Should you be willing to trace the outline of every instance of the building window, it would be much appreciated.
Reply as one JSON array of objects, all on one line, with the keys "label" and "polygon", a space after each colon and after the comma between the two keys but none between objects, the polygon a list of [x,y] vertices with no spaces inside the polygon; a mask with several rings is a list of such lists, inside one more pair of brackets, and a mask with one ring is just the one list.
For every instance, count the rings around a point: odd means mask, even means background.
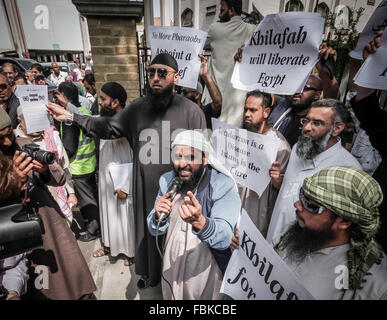
[{"label": "building window", "polygon": [[212,5],[214,6],[210,6],[206,8],[206,16],[208,16],[215,15],[216,13],[216,5]]},{"label": "building window", "polygon": [[327,19],[329,12],[329,7],[323,2],[319,4],[318,4],[317,8],[317,12],[321,14],[324,19]]},{"label": "building window", "polygon": [[287,2],[285,8],[285,12],[294,11],[304,11],[304,7],[300,0],[291,0]]},{"label": "building window", "polygon": [[371,5],[374,6],[375,4],[375,0],[367,0],[367,5]]},{"label": "building window", "polygon": [[192,27],[193,25],[193,12],[192,10],[187,8],[188,9],[185,9],[181,16],[182,24],[183,27]]}]

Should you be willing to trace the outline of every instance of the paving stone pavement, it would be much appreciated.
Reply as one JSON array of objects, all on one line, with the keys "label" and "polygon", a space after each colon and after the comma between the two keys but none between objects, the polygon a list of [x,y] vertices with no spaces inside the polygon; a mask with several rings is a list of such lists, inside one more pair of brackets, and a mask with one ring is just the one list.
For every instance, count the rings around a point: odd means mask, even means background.
[{"label": "paving stone pavement", "polygon": [[93,252],[101,247],[100,238],[86,243],[77,241],[89,267],[97,287],[97,291],[93,292],[98,300],[162,300],[161,286],[154,287],[150,287],[141,290],[137,288],[137,281],[141,278],[134,272],[134,263],[131,267],[125,266],[122,257],[112,257],[108,255],[100,257],[93,257]]}]

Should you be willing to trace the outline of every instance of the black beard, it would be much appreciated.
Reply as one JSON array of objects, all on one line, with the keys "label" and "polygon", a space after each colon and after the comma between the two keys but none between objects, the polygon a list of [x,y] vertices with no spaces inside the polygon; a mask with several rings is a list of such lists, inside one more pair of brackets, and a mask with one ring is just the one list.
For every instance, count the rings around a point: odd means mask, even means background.
[{"label": "black beard", "polygon": [[329,132],[324,136],[320,138],[315,139],[311,138],[307,138],[302,135],[302,132],[298,139],[296,150],[296,155],[305,160],[310,160],[314,158],[316,156],[324,151],[327,145],[327,144],[332,132],[332,130]]},{"label": "black beard", "polygon": [[329,242],[334,239],[335,234],[331,227],[334,222],[334,215],[330,224],[323,230],[318,231],[309,229],[305,227],[301,228],[297,222],[292,225],[287,232],[285,241],[284,242],[284,246],[286,249],[286,255],[288,259],[294,262],[301,262],[309,254],[314,251],[318,250],[322,248]]},{"label": "black beard", "polygon": [[226,22],[230,21],[231,18],[229,14],[228,13],[226,14],[221,17],[219,17],[219,22],[223,23]]},{"label": "black beard", "polygon": [[309,109],[311,105],[314,100],[314,97],[310,97],[310,98],[306,100],[303,102],[299,102],[292,100],[292,104],[291,105],[293,110],[295,110],[297,112],[303,111]]},{"label": "black beard", "polygon": [[[197,186],[202,175],[204,171],[204,165],[201,165],[199,169],[195,172],[192,175],[189,180],[185,180],[181,181],[183,182],[180,190],[182,193],[186,193],[189,191],[193,192],[193,191]],[[173,166],[174,171],[176,176],[179,176],[179,171],[184,170],[180,168],[177,171]]]},{"label": "black beard", "polygon": [[242,128],[247,130],[251,132],[258,132],[261,125],[261,123],[256,124],[243,122],[242,124]]},{"label": "black beard", "polygon": [[100,111],[100,115],[106,117],[110,117],[114,116],[117,112],[117,111],[109,106],[105,107],[102,107]]},{"label": "black beard", "polygon": [[173,96],[174,83],[173,85],[173,83],[169,85],[165,88],[161,90],[155,90],[150,87],[148,82],[147,87],[147,92],[146,96],[152,106],[154,111],[158,113],[164,114],[171,104]]}]

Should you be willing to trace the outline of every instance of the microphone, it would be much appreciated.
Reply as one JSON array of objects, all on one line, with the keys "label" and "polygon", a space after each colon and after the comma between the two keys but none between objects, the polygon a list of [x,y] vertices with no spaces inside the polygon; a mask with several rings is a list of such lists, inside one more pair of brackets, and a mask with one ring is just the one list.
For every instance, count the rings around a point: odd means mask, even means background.
[{"label": "microphone", "polygon": [[[171,187],[170,188],[168,192],[173,191],[173,192],[169,199],[170,199],[171,203],[175,197],[178,193],[182,186],[183,182],[177,175],[172,181]],[[166,214],[163,212],[160,216],[159,221],[162,221],[164,218]]]}]

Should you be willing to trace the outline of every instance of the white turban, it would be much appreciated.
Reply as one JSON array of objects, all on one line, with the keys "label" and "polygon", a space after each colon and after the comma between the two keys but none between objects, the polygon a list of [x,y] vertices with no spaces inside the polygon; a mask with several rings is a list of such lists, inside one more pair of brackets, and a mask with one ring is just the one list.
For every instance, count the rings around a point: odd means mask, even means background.
[{"label": "white turban", "polygon": [[192,147],[205,153],[208,154],[208,164],[215,169],[220,172],[229,177],[233,178],[231,174],[228,170],[214,155],[214,151],[211,145],[204,136],[201,132],[192,130],[185,130],[187,131],[180,132],[175,138],[172,144],[172,148],[178,145],[182,145]]}]

